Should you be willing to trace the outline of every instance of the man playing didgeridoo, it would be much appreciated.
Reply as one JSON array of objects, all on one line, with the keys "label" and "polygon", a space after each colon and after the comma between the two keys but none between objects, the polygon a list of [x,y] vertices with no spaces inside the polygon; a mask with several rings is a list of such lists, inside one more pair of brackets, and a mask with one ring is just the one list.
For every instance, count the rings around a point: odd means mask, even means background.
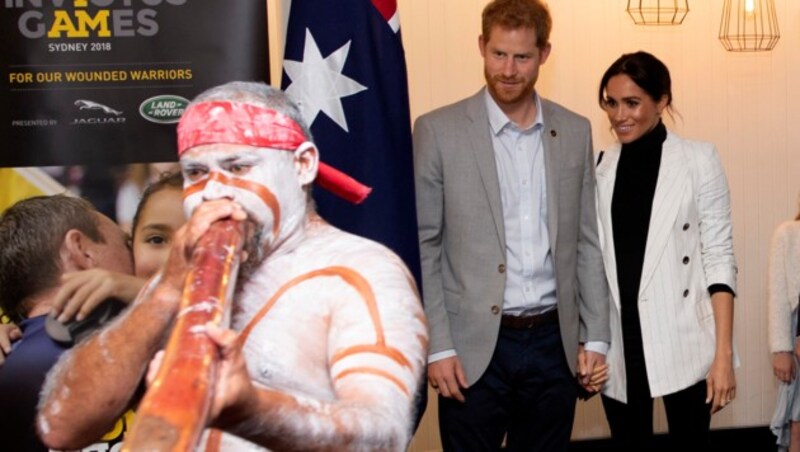
[{"label": "man playing didgeridoo", "polygon": [[319,162],[319,153],[298,110],[282,92],[262,84],[234,82],[204,91],[187,109],[178,126],[179,157],[185,179],[184,200],[191,219],[176,235],[166,267],[146,286],[133,306],[115,323],[74,350],[52,373],[39,415],[39,432],[50,447],[67,450],[90,442],[109,427],[104,422],[131,405],[148,364],[164,342],[176,315],[191,250],[212,222],[226,218],[248,222],[253,236],[248,238],[233,305],[230,331],[209,325],[205,331],[219,347],[222,359],[208,426],[224,431],[221,436],[213,431],[207,442],[224,450],[249,450],[255,445],[274,450],[405,450],[411,437],[415,390],[419,385],[427,349],[426,324],[414,282],[400,259],[383,246],[333,228],[315,213],[310,193],[312,181],[354,202],[365,197],[369,189]]}]

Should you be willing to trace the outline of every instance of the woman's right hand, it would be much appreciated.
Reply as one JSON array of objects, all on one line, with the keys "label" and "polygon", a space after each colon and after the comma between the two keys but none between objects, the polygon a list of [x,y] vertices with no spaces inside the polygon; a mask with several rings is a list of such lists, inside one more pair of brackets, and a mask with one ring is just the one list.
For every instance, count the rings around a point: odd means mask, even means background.
[{"label": "woman's right hand", "polygon": [[15,325],[10,323],[8,324],[0,324],[0,367],[4,363],[5,357],[11,353],[11,343],[22,338],[22,331]]},{"label": "woman's right hand", "polygon": [[792,356],[792,352],[777,352],[773,354],[773,371],[775,376],[783,383],[789,383],[794,380],[796,371],[795,366],[794,357]]}]

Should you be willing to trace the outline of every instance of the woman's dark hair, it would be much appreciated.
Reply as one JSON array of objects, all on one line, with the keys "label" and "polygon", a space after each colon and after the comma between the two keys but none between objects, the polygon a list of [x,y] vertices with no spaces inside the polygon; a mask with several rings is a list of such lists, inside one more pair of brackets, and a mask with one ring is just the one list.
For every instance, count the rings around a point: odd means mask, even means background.
[{"label": "woman's dark hair", "polygon": [[617,75],[623,74],[628,76],[631,80],[651,97],[656,103],[666,95],[667,101],[666,105],[669,110],[672,103],[671,79],[669,71],[665,64],[653,55],[643,51],[633,53],[623,54],[605,72],[601,80],[598,93],[598,102],[602,109],[605,103],[605,91],[610,79]]},{"label": "woman's dark hair", "polygon": [[179,172],[173,173],[163,173],[159,180],[147,186],[143,193],[134,216],[131,228],[131,243],[133,243],[135,238],[136,229],[139,223],[141,214],[152,195],[164,189],[171,188],[182,189],[183,185],[183,175]]}]

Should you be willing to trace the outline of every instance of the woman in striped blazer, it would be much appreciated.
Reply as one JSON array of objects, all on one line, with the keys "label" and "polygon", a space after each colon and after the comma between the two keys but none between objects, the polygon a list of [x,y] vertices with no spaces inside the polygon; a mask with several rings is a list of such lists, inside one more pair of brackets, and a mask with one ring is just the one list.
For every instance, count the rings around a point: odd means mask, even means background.
[{"label": "woman in striped blazer", "polygon": [[707,445],[711,415],[735,398],[734,354],[732,343],[733,308],[736,268],[733,250],[729,192],[726,179],[716,148],[710,144],[684,139],[667,130],[660,118],[664,110],[669,110],[672,101],[671,80],[667,67],[650,53],[638,52],[621,56],[603,75],[597,97],[619,142],[602,154],[597,167],[597,203],[600,238],[612,300],[610,307],[611,342],[607,359],[610,377],[603,389],[603,403],[613,439],[625,450],[648,450],[653,437],[653,398],[663,397],[673,446],[694,449]]}]

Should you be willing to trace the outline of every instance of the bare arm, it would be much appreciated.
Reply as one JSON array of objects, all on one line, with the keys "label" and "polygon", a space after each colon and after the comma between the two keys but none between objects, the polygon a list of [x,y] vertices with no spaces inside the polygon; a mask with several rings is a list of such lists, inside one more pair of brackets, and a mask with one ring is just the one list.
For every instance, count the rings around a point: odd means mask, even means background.
[{"label": "bare arm", "polygon": [[[209,335],[220,347],[223,358],[211,413],[214,426],[273,450],[405,450],[411,434],[414,397],[419,385],[427,351],[427,330],[421,307],[409,276],[393,278],[379,269],[380,265],[372,261],[364,272],[382,273],[382,280],[368,278],[376,299],[353,297],[349,287],[328,286],[336,301],[319,313],[330,321],[323,343],[309,344],[305,347],[324,347],[326,358],[308,362],[304,373],[298,369],[298,380],[319,372],[328,376],[323,380],[316,380],[315,387],[329,386],[330,395],[321,396],[327,389],[313,390],[287,389],[279,383],[272,387],[265,383],[253,383],[248,373],[237,334],[231,331],[209,330]],[[283,321],[290,322],[293,317],[285,317]]]},{"label": "bare arm", "polygon": [[148,284],[133,306],[106,328],[66,354],[48,376],[41,399],[37,427],[45,444],[54,449],[72,449],[87,445],[103,435],[112,425],[113,421],[127,409],[151,359],[164,342],[179,306],[184,280],[194,245],[214,221],[223,218],[245,219],[246,215],[240,207],[226,200],[208,202],[199,207],[188,223],[176,233],[172,249],[164,270]]},{"label": "bare arm", "polygon": [[111,428],[116,419],[128,408],[149,362],[162,343],[176,309],[180,293],[166,288],[152,285],[146,289],[141,299],[107,328],[91,337],[64,356],[49,374],[43,390],[37,424],[40,435],[45,444],[54,449],[73,449],[85,446],[95,441]]},{"label": "bare arm", "polygon": [[[217,419],[212,426],[273,450],[292,451],[323,450],[405,450],[410,436],[410,414],[414,393],[405,393],[384,377],[365,375],[348,377],[336,385],[337,398],[332,401],[324,401],[301,394],[292,394],[274,389],[256,386],[250,380],[235,331],[214,330],[209,326],[210,335],[221,347],[226,370],[222,370],[212,414]],[[219,409],[224,404],[228,407]]]},{"label": "bare arm", "polygon": [[715,323],[716,343],[715,355],[707,381],[707,403],[712,403],[711,409],[712,413],[720,410],[735,397],[736,385],[733,363],[732,333],[733,329],[733,295],[727,292],[715,292],[711,300]]}]

